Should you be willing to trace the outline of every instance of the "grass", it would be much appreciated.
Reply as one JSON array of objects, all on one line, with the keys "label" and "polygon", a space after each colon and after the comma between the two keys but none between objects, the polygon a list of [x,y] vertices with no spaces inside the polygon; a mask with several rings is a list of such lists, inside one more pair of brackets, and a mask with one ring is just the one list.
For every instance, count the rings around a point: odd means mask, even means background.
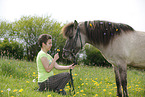
[{"label": "grass", "polygon": [[[36,64],[35,62],[31,62],[16,60],[12,59],[0,58],[0,97],[61,97],[63,96],[53,92],[37,92],[36,89],[38,88],[37,81],[37,69]],[[67,95],[63,97],[81,97],[79,96],[86,97],[116,97],[116,89],[115,78],[113,68],[108,68],[89,66],[76,66],[74,70],[72,71],[73,75],[75,88],[76,94],[74,95],[70,95],[69,92],[69,88],[68,84],[65,88],[66,92],[67,90]],[[128,88],[129,96],[132,97],[143,97],[145,94],[145,72],[134,69],[128,69]],[[54,73],[57,74],[63,72],[69,72],[69,70],[65,70],[61,71],[57,70],[54,69]],[[35,78],[36,82],[34,80]]]}]

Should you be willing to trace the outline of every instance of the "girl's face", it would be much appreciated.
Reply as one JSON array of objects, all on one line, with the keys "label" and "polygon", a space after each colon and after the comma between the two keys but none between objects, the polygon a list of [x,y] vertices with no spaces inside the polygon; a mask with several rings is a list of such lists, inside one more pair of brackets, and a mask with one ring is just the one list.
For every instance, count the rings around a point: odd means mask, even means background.
[{"label": "girl's face", "polygon": [[46,42],[45,48],[49,51],[51,49],[52,45],[52,39],[48,39],[47,44]]}]

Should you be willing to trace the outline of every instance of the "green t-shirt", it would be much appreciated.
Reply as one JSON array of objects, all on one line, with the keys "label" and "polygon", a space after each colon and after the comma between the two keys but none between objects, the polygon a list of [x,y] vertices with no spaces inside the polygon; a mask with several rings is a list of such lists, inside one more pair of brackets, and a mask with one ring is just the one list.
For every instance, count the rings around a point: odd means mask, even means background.
[{"label": "green t-shirt", "polygon": [[42,51],[38,51],[40,52],[38,53],[36,61],[37,63],[38,77],[38,82],[43,82],[48,79],[48,77],[52,76],[53,75],[53,71],[49,72],[49,73],[45,71],[45,69],[41,61],[42,56],[43,57],[47,57],[49,61],[49,66],[51,64],[52,60],[52,56],[48,54],[47,55],[44,51],[40,50]]}]

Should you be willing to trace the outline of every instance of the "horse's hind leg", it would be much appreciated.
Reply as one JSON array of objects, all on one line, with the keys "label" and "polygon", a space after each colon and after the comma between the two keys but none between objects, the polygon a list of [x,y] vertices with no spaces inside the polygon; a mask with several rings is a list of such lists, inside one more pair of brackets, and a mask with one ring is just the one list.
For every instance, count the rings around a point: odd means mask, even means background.
[{"label": "horse's hind leg", "polygon": [[122,97],[121,82],[120,74],[119,70],[119,67],[115,66],[114,67],[115,76],[116,80],[117,90],[117,96]]},{"label": "horse's hind leg", "polygon": [[123,89],[123,97],[128,97],[127,88],[127,65],[123,67],[122,65],[119,70],[121,79],[121,81]]}]

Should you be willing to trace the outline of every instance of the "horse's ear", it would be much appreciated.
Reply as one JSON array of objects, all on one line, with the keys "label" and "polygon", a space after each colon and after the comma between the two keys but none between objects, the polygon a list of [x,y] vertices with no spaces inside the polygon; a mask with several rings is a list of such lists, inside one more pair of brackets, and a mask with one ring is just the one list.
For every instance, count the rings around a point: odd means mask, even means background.
[{"label": "horse's ear", "polygon": [[74,19],[74,24],[75,30],[77,28],[78,24],[79,23],[75,20]]}]

